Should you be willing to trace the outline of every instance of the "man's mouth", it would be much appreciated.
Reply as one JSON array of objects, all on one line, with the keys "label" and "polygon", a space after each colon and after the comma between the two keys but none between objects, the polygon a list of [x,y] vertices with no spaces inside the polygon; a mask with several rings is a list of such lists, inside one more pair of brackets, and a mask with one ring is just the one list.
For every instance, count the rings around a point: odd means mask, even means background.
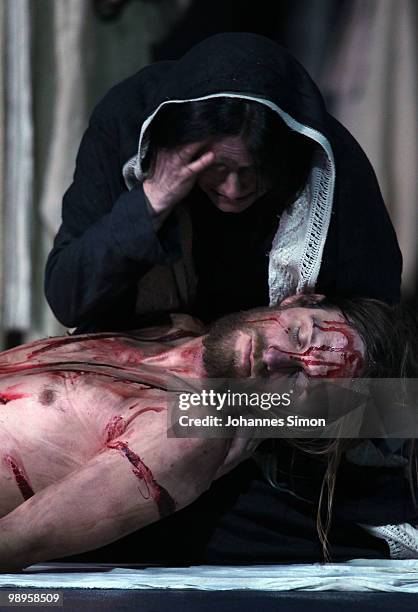
[{"label": "man's mouth", "polygon": [[251,377],[253,372],[253,340],[252,335],[249,335],[244,345],[241,355],[241,360],[242,370],[245,377]]}]

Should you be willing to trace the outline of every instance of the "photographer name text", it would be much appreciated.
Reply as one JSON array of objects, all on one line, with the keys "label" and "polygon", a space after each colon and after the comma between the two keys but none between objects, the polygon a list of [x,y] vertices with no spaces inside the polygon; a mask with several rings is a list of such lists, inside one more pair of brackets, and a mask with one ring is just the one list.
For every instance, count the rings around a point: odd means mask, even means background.
[{"label": "photographer name text", "polygon": [[285,418],[249,417],[241,415],[237,417],[229,415],[225,417],[221,416],[207,415],[203,417],[191,417],[188,415],[180,415],[178,422],[181,427],[199,427],[203,428],[216,427],[224,428],[233,427],[288,427],[303,428],[326,427],[326,419],[322,418],[315,418],[301,417],[297,415],[289,415]]}]

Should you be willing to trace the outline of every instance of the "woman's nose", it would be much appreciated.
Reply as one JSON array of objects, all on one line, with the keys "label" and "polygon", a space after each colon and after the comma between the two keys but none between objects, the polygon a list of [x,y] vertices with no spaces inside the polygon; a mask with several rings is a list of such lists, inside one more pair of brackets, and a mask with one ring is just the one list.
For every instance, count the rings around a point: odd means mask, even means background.
[{"label": "woman's nose", "polygon": [[239,196],[241,190],[241,186],[238,174],[234,172],[231,172],[226,175],[226,177],[218,187],[217,192],[226,197],[231,199],[235,197]]}]

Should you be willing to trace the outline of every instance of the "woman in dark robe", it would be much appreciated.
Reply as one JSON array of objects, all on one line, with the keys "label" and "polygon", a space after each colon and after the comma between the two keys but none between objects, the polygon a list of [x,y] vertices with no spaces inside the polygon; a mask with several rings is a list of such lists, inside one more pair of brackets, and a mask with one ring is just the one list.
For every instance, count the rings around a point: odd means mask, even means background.
[{"label": "woman in dark robe", "polygon": [[[314,290],[330,294],[370,297],[396,303],[400,294],[401,254],[371,165],[355,140],[326,110],[320,92],[300,64],[276,43],[257,35],[236,33],[215,35],[191,49],[181,60],[154,63],[113,88],[96,107],[80,147],[73,183],[63,198],[62,223],[47,263],[45,285],[47,298],[56,316],[64,325],[85,331],[134,328],[150,313],[183,311],[209,320],[231,311],[280,302],[286,296],[299,291]],[[162,211],[152,183],[152,169],[159,170],[158,158],[163,149],[175,156],[180,150],[186,166],[211,154],[185,187],[172,182],[174,196],[156,222],[153,213]],[[216,199],[216,193],[229,195],[227,184],[249,165],[219,169],[216,144],[241,141],[241,152],[247,153],[257,183],[245,206],[232,196],[229,209]],[[245,196],[246,184],[243,179],[236,193]]]}]

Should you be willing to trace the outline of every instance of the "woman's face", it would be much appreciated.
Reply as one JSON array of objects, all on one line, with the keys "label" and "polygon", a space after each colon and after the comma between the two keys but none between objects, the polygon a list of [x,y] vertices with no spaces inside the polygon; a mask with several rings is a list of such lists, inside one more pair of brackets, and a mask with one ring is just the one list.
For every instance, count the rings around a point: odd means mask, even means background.
[{"label": "woman's face", "polygon": [[243,138],[239,136],[228,136],[205,142],[201,153],[212,151],[215,155],[213,164],[198,175],[197,183],[217,208],[223,212],[238,213],[242,212],[251,206],[257,199],[263,195],[267,190],[257,175],[257,171]]}]

